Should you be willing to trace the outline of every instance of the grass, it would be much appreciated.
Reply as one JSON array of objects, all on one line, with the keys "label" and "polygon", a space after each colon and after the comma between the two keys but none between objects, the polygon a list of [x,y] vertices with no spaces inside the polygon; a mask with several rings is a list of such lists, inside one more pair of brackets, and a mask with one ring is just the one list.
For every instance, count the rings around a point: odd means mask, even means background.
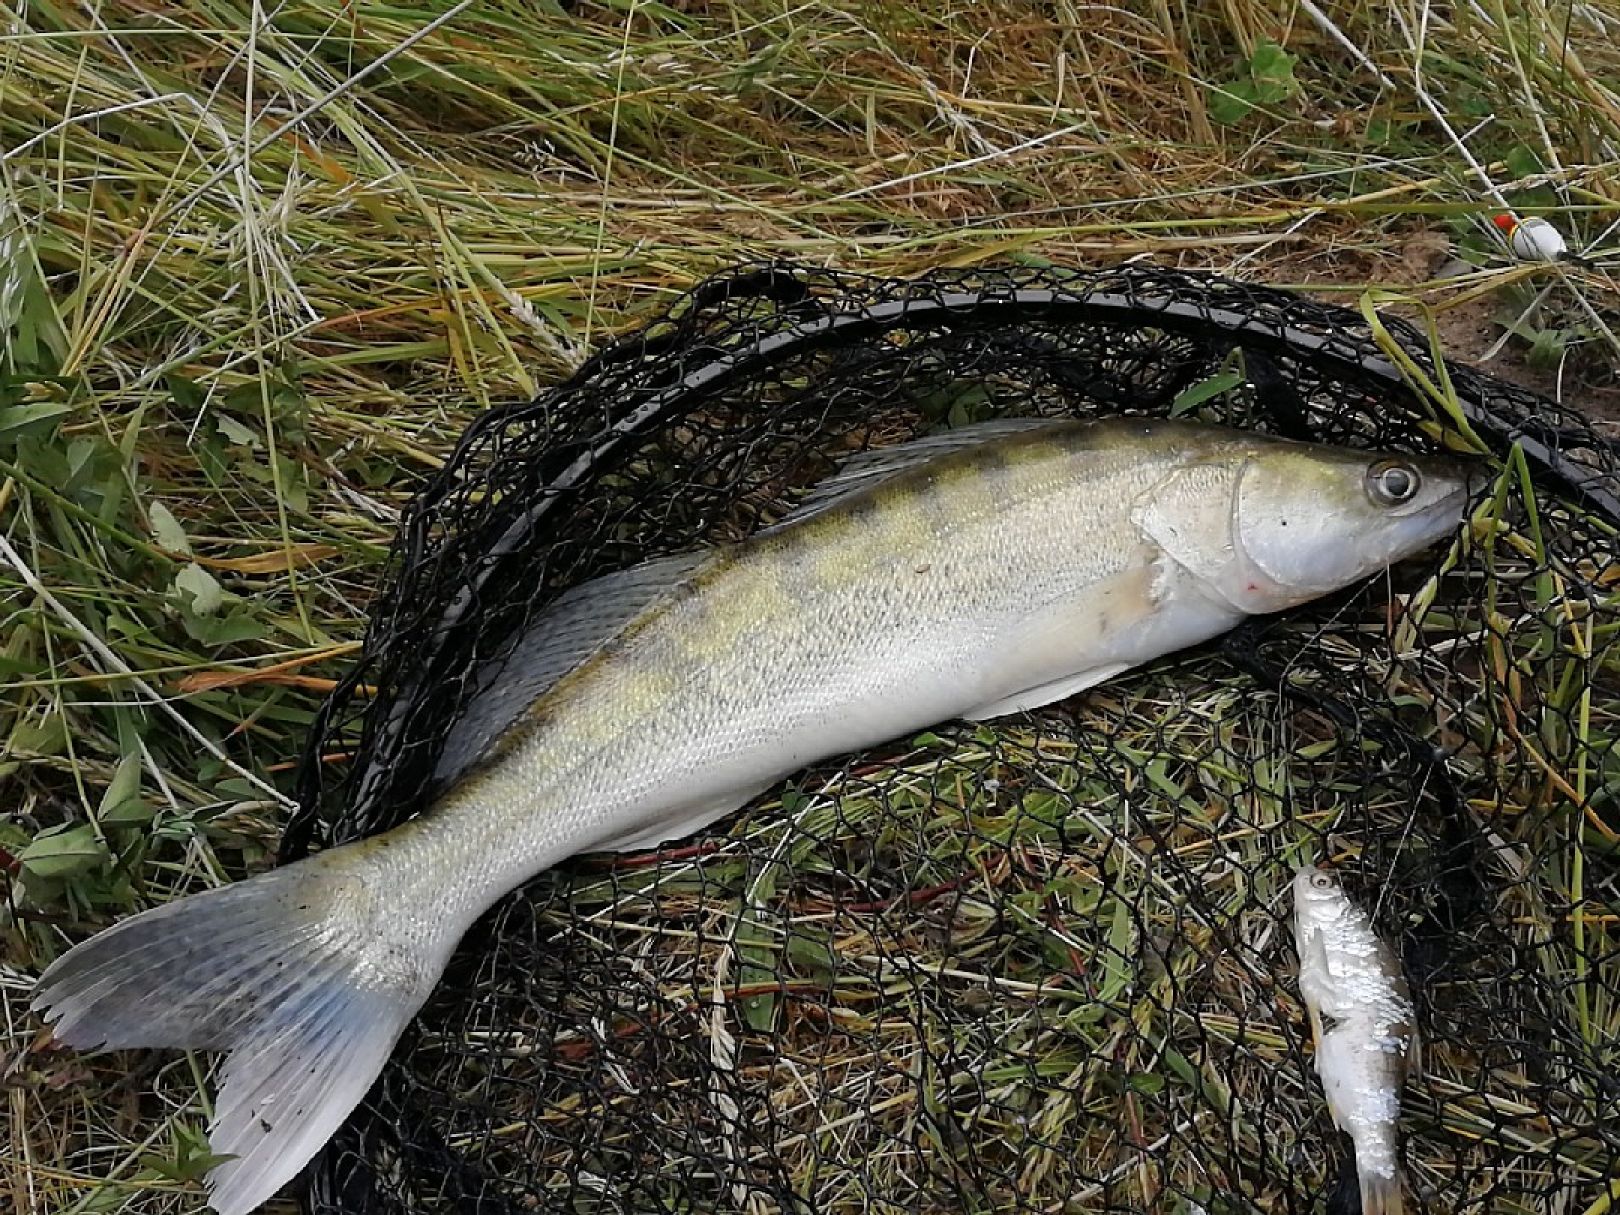
[{"label": "grass", "polygon": [[[5,886],[0,1201],[23,1213],[198,1211],[200,1060],[169,1057],[86,1059],[41,1052],[25,1005],[30,976],[67,942],[130,911],[265,865],[286,812],[289,772],[320,697],[355,650],[399,510],[477,412],[532,394],[722,263],[767,254],[892,274],[1010,259],[1084,263],[1143,255],[1356,297],[1368,284],[1397,287],[1452,348],[1481,355],[1501,336],[1508,367],[1614,415],[1617,296],[1610,273],[1620,195],[1620,18],[1598,6],[1495,0],[1446,20],[1423,6],[1336,6],[1332,31],[1287,0],[1141,6],[725,3],[336,3],[81,6],[40,0],[0,9],[0,526],[8,546],[0,563]],[[1589,879],[1578,827],[1547,812],[1544,781],[1586,792],[1614,778],[1588,762],[1616,710],[1566,683],[1575,734],[1537,738],[1544,767],[1512,775],[1535,856],[1568,844],[1552,885],[1566,896]],[[1560,267],[1510,263],[1485,233],[1495,201],[1480,173],[1514,206],[1549,215],[1592,260]],[[1213,977],[1212,1033],[1259,1005],[1276,1021],[1244,1028],[1251,1067],[1276,1063],[1298,1022],[1241,968]],[[1590,1042],[1615,1042],[1614,975],[1586,974],[1572,987],[1572,1016]],[[1443,1057],[1456,1098],[1420,1116],[1476,1134],[1483,1096]],[[1539,636],[1568,663],[1604,642],[1572,607]],[[1039,847],[1047,822],[1035,808],[1011,825],[986,821],[978,848]],[[985,1031],[1030,1032],[1022,989],[1003,985]],[[1059,943],[1088,957],[1120,953],[1111,906],[1086,906],[1103,937]],[[1164,1066],[1165,1082],[1242,1094],[1244,1076]],[[1505,618],[1554,612],[1566,591],[1549,580]],[[1059,1140],[1082,1112],[1057,1101],[1030,1115]],[[1175,921],[1173,899],[1133,890],[1147,924]],[[964,806],[951,800],[920,833],[940,847]],[[1284,825],[1264,816],[1225,845],[1247,849]],[[956,744],[920,773],[980,762]],[[1504,686],[1517,644],[1537,644],[1517,628],[1501,640]],[[1599,916],[1576,927],[1593,949],[1615,927]],[[1178,1028],[1145,1008],[1147,1029],[1172,1045]],[[1526,886],[1516,916],[1553,916]],[[1198,779],[1219,781],[1217,751],[1202,750]],[[831,834],[860,829],[854,797]],[[882,1021],[882,1008],[858,992],[844,1002]],[[918,876],[952,880],[962,854]],[[763,928],[755,966],[780,942]],[[893,1093],[886,1117],[915,1117]],[[1033,925],[1031,950],[1057,947]]]}]

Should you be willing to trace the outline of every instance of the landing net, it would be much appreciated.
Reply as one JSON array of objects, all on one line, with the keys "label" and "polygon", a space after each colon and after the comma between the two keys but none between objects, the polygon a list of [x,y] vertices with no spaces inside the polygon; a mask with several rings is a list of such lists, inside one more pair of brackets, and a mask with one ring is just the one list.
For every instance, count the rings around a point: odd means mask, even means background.
[{"label": "landing net", "polygon": [[719,277],[534,401],[484,416],[407,514],[360,664],[329,702],[309,749],[287,856],[388,828],[424,810],[446,729],[523,625],[567,587],[654,556],[740,538],[769,523],[850,452],[993,416],[1177,415],[1299,438],[1416,452],[1482,443],[1499,474],[1466,538],[1357,589],[1157,663],[1068,702],[985,726],[955,723],[799,774],[716,829],[653,854],[578,858],[504,899],[471,933],[367,1101],[319,1160],[305,1196],[313,1215],[719,1212],[1290,1212],[1355,1210],[1350,1145],[1333,1128],[1314,1072],[1289,929],[1288,881],[1300,861],[1329,857],[1398,951],[1413,989],[1425,1051],[1402,1112],[1409,1209],[1437,1212],[1593,1212],[1620,1176],[1620,676],[1620,455],[1577,413],[1458,365],[1441,374],[1417,330],[1256,286],[1156,269],[942,273],[904,282],[771,265]]}]

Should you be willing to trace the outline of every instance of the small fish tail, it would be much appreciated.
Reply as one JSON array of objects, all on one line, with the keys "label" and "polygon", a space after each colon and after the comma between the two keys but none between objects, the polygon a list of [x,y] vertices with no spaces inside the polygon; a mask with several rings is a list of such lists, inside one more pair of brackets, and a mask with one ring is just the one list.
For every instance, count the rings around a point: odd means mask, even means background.
[{"label": "small fish tail", "polygon": [[1362,1215],[1404,1215],[1404,1205],[1401,1174],[1398,1170],[1386,1177],[1364,1171],[1359,1178]]},{"label": "small fish tail", "polygon": [[44,971],[32,1002],[52,1026],[54,1039],[78,1049],[164,1047],[228,1051],[209,1135],[212,1152],[231,1157],[210,1171],[210,1204],[223,1215],[246,1215],[291,1180],[330,1137],[370,1087],[407,1022],[430,990],[443,959],[412,964],[409,950],[375,937],[369,896],[349,848],[342,848],[234,885],[175,901],[132,917],[76,946]]}]

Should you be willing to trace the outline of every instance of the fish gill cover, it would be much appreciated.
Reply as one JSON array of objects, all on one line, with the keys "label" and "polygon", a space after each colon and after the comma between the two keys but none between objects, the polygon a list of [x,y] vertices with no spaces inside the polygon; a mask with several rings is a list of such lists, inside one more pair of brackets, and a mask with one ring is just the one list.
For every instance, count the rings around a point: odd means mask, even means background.
[{"label": "fish gill cover", "polygon": [[1402,1109],[1409,1209],[1437,1212],[1600,1211],[1620,1170],[1620,754],[1619,454],[1576,413],[1460,366],[1441,376],[1417,331],[1270,289],[1151,268],[946,272],[903,282],[767,264],[715,278],[537,400],[481,418],[407,516],[362,661],[330,701],[309,748],[288,855],[388,828],[425,808],[445,731],[525,623],[571,585],[657,555],[741,537],[769,524],[848,453],[991,416],[1183,415],[1293,437],[1419,452],[1483,444],[1499,474],[1460,541],[1357,589],[1160,662],[1057,706],[982,726],[959,723],[803,773],[716,829],[653,854],[579,858],[504,898],[470,935],[368,1099],[312,1169],[305,1202],[314,1215],[546,1212],[1296,1212],[1353,1209],[1351,1148],[1333,1128],[1314,1071],[1288,924],[1290,879],[1299,862],[1329,857],[1404,962],[1425,1049]]}]

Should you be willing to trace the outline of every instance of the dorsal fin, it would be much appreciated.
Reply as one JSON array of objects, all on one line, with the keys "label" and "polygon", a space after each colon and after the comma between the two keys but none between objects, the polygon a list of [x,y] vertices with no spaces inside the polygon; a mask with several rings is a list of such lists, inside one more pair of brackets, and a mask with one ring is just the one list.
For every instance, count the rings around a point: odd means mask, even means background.
[{"label": "dorsal fin", "polygon": [[772,531],[801,522],[822,512],[842,500],[935,459],[1007,436],[1073,422],[1069,419],[1039,418],[1004,418],[971,424],[903,443],[860,452],[842,463],[834,474],[813,486],[806,498],[766,531]]},{"label": "dorsal fin", "polygon": [[652,604],[686,580],[713,553],[699,552],[660,558],[587,582],[564,593],[539,617],[529,625],[507,658],[488,661],[477,673],[478,688],[447,736],[433,776],[437,785],[449,784],[469,769],[528,708],[566,674],[578,667]]}]

